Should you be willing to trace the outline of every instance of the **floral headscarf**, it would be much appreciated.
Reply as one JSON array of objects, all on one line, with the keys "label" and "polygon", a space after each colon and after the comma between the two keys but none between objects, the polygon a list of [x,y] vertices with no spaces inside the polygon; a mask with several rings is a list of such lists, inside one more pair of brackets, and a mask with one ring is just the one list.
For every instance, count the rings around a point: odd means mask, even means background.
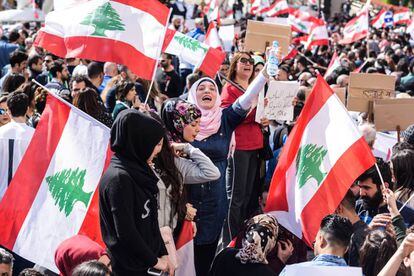
[{"label": "floral headscarf", "polygon": [[278,233],[278,223],[276,219],[272,216],[267,214],[262,214],[252,218],[247,222],[247,226],[245,236],[243,240],[242,247],[236,256],[243,264],[250,263],[259,263],[268,264],[266,257],[269,252],[273,249],[276,244]]},{"label": "floral headscarf", "polygon": [[183,136],[183,131],[185,127],[193,122],[197,119],[201,117],[201,112],[197,106],[193,104],[187,102],[178,98],[173,98],[166,101],[163,105],[161,113],[162,120],[163,120],[169,133],[169,137],[171,141],[180,143],[185,142]]}]

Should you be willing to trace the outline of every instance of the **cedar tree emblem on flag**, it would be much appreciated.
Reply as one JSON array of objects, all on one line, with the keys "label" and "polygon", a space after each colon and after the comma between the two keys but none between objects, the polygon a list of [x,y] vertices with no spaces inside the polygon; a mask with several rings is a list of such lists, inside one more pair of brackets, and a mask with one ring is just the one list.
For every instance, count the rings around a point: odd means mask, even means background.
[{"label": "cedar tree emblem on flag", "polygon": [[88,14],[86,18],[80,24],[93,26],[95,29],[91,35],[106,37],[105,32],[106,30],[115,31],[125,31],[125,26],[122,21],[121,18],[114,8],[111,6],[110,1],[98,7],[94,12]]},{"label": "cedar tree emblem on flag", "polygon": [[54,200],[56,205],[58,205],[59,210],[64,212],[67,218],[70,215],[76,202],[83,202],[86,208],[92,195],[92,192],[87,193],[83,191],[83,188],[85,181],[86,170],[81,170],[78,168],[74,170],[70,169],[65,169],[51,176],[45,177],[48,184],[49,190]]},{"label": "cedar tree emblem on flag", "polygon": [[300,189],[312,178],[316,180],[319,187],[323,180],[326,175],[327,174],[321,171],[321,167],[323,160],[327,153],[327,150],[323,148],[323,146],[318,147],[317,145],[313,144],[307,144],[301,147],[298,152],[296,162],[296,176],[300,175],[299,176],[298,183]]}]

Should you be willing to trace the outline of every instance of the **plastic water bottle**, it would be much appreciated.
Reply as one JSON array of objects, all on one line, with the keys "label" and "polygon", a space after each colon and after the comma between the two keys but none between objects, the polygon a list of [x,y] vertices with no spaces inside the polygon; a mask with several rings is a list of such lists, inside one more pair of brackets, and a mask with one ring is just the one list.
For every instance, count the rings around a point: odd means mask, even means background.
[{"label": "plastic water bottle", "polygon": [[273,45],[269,52],[269,55],[267,69],[267,74],[272,77],[275,76],[278,70],[279,61],[277,56],[279,45],[278,41],[273,41]]}]

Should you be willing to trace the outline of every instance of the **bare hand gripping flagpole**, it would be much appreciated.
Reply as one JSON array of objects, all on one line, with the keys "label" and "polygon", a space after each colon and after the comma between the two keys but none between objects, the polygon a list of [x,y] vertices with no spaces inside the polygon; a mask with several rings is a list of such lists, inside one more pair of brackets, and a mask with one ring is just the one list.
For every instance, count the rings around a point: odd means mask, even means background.
[{"label": "bare hand gripping flagpole", "polygon": [[164,41],[168,27],[169,23],[169,19],[171,15],[172,11],[172,8],[170,8],[169,11],[165,26],[163,35],[160,37],[159,46],[159,47],[156,54],[156,60],[155,67],[153,73],[152,79],[148,90],[144,104],[146,105],[149,99],[150,94],[153,86],[157,70],[162,49]]}]

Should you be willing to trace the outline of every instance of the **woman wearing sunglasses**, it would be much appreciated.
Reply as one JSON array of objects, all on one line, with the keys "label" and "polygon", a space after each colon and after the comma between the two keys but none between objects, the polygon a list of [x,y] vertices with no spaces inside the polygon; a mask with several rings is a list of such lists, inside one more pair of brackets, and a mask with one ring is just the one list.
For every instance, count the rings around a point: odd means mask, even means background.
[{"label": "woman wearing sunglasses", "polygon": [[[230,161],[229,168],[229,172],[227,183],[227,188],[231,193],[230,207],[229,211],[228,220],[229,227],[226,230],[230,237],[236,236],[242,223],[249,215],[250,211],[249,203],[254,196],[255,186],[258,188],[258,176],[260,164],[259,154],[259,150],[263,148],[263,136],[260,124],[255,122],[256,110],[255,105],[253,105],[244,121],[235,129],[235,149],[233,157],[233,162]],[[250,54],[246,52],[238,52],[233,58],[231,62],[228,78],[242,88],[246,90],[254,76],[254,60]],[[222,93],[222,106],[225,107],[232,105],[243,93],[241,89],[234,85],[227,83],[224,87]],[[268,121],[263,118],[262,123],[263,126],[268,125]],[[259,73],[258,78],[262,77]]]}]

